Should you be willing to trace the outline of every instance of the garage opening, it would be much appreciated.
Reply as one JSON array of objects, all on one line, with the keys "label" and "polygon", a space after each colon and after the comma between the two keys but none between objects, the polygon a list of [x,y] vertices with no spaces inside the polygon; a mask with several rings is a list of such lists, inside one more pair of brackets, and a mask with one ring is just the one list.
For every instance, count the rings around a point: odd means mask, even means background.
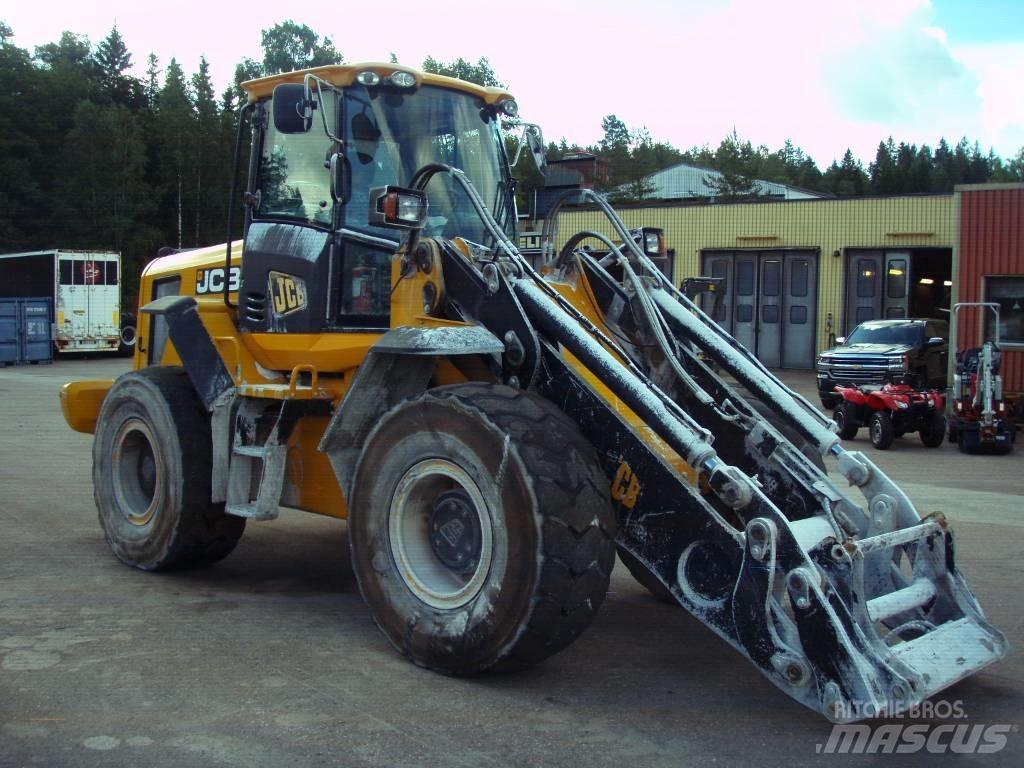
[{"label": "garage opening", "polygon": [[948,319],[952,286],[951,277],[952,254],[950,248],[918,248],[914,249],[846,249],[845,288],[845,335],[858,324],[872,319],[931,318]]},{"label": "garage opening", "polygon": [[[818,288],[817,271],[818,251],[802,250],[724,251],[710,250],[702,252],[702,275],[723,278],[723,286],[719,291],[714,319],[769,367],[808,369],[813,366]],[[706,296],[701,298],[706,311],[711,311],[711,303]]]}]

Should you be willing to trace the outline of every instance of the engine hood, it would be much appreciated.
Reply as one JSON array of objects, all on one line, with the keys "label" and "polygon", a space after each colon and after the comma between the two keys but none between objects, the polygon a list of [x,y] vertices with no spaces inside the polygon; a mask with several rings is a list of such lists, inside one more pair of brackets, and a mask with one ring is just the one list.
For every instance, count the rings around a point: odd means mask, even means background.
[{"label": "engine hood", "polygon": [[861,355],[901,355],[910,351],[915,347],[907,344],[895,344],[861,343],[834,347],[824,351],[822,355],[838,357]]}]

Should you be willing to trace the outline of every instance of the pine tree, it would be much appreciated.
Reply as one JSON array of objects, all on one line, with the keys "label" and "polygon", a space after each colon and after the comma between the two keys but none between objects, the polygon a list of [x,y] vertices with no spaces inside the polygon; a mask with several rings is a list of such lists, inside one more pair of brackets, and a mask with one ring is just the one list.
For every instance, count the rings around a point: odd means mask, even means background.
[{"label": "pine tree", "polygon": [[99,43],[92,58],[98,72],[98,79],[103,93],[112,103],[128,105],[132,103],[135,89],[133,79],[125,74],[131,68],[131,56],[115,24],[106,38]]}]

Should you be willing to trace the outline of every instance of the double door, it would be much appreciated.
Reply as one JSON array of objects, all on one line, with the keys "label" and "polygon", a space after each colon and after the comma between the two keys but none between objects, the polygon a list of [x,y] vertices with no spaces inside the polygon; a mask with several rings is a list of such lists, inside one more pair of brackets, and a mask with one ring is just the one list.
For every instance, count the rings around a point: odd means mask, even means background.
[{"label": "double door", "polygon": [[[718,302],[715,320],[770,368],[812,368],[814,359],[815,321],[817,294],[817,252],[803,250],[785,251],[708,251],[703,254],[702,274],[722,278],[724,283]],[[705,297],[704,309],[710,309],[710,299]]]},{"label": "double door", "polygon": [[911,256],[909,251],[849,250],[847,258],[846,293],[846,315],[845,332],[847,336],[859,323],[876,319],[899,319],[908,317]]}]

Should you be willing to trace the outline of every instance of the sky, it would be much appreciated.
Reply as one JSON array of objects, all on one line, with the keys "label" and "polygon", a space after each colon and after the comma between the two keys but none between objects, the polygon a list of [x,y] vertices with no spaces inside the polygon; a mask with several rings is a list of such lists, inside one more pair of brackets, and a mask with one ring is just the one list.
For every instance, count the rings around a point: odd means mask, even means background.
[{"label": "sky", "polygon": [[777,150],[788,137],[825,168],[849,148],[867,164],[883,138],[935,146],[941,136],[954,143],[963,135],[1004,157],[1013,157],[1024,145],[1024,0],[525,0],[504,3],[391,0],[387,3],[221,3],[216,0],[142,4],[134,0],[55,1],[43,4],[11,3],[0,16],[14,31],[13,43],[26,49],[57,40],[64,29],[87,35],[95,45],[117,24],[141,76],[148,53],[155,52],[163,66],[174,56],[190,75],[205,54],[219,94],[232,79],[236,63],[246,56],[260,59],[260,31],[289,18],[331,38],[347,61],[386,61],[393,51],[403,64],[418,67],[428,55],[444,61],[485,56],[519,102],[521,118],[542,125],[546,139],[588,145],[602,138],[601,117],[614,113],[631,129],[646,128],[653,137],[682,149],[705,144],[715,145],[734,128],[741,137]]}]

